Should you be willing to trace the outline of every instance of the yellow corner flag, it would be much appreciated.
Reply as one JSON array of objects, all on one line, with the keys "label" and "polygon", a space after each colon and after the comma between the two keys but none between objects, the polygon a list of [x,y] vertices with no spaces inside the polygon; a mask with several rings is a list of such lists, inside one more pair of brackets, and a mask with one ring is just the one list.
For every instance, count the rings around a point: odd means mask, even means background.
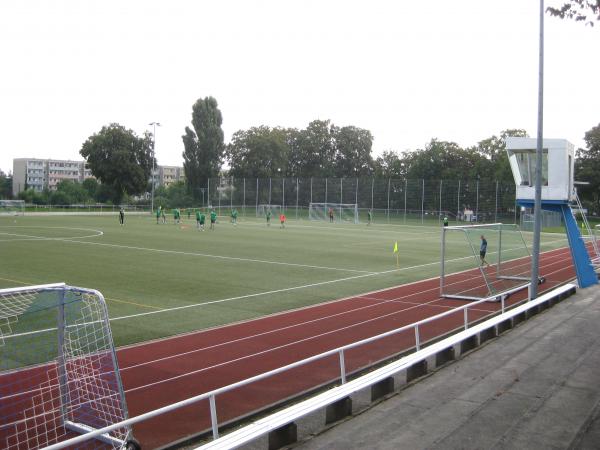
[{"label": "yellow corner flag", "polygon": [[396,240],[393,248],[393,252],[396,256],[396,266],[399,267],[399,259],[398,244]]},{"label": "yellow corner flag", "polygon": [[397,240],[394,245],[393,251],[394,253],[398,253],[398,245]]}]

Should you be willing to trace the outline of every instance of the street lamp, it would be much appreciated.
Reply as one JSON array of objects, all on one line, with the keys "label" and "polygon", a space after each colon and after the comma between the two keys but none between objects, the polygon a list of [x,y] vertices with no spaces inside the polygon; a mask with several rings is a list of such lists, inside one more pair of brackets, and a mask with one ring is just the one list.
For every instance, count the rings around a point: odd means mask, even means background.
[{"label": "street lamp", "polygon": [[154,211],[154,201],[155,179],[155,155],[156,133],[156,126],[161,126],[161,124],[157,122],[153,122],[148,125],[153,125],[153,144],[152,151],[153,162],[151,178],[152,178],[151,197],[151,213],[155,212]]}]

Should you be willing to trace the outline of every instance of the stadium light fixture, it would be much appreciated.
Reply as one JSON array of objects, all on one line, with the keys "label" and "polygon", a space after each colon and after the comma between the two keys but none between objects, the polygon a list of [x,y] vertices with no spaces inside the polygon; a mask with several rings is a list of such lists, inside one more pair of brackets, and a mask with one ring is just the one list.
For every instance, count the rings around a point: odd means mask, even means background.
[{"label": "stadium light fixture", "polygon": [[161,126],[161,124],[157,122],[151,122],[149,125],[153,126],[153,143],[152,152],[153,162],[151,178],[152,179],[151,194],[151,213],[155,212],[154,211],[154,201],[155,179],[155,155],[156,133],[156,126]]}]

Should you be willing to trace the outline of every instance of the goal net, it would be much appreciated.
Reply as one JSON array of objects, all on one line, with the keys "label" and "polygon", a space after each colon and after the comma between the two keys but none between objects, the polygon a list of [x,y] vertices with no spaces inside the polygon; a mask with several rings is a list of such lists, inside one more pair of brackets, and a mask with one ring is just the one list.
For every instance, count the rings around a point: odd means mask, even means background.
[{"label": "goal net", "polygon": [[309,203],[309,220],[325,221],[346,222],[359,223],[358,206],[357,204],[325,203]]},{"label": "goal net", "polygon": [[[519,290],[527,288],[531,281],[531,255],[523,236],[517,226],[512,224],[490,224],[486,225],[475,225],[443,227],[442,236],[440,291],[441,297],[471,300],[483,300],[497,301]],[[480,253],[484,239],[488,243],[483,259]]]},{"label": "goal net", "polygon": [[[0,448],[14,450],[42,448],[121,421],[128,417],[104,298],[100,292],[58,284],[40,286],[0,290]],[[84,448],[126,448],[131,437],[131,429],[121,428],[88,441]]]},{"label": "goal net", "polygon": [[0,200],[0,215],[24,215],[25,209],[25,200]]},{"label": "goal net", "polygon": [[258,206],[257,204],[257,209],[256,216],[259,217],[266,217],[268,211],[271,211],[271,214],[273,218],[279,217],[282,211],[282,206],[280,205],[266,204],[259,204]]}]

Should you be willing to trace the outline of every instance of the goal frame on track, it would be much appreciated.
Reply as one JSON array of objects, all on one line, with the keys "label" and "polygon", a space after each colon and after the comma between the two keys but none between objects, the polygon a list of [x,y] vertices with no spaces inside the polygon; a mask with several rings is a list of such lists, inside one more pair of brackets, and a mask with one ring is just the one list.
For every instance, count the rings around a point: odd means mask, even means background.
[{"label": "goal frame on track", "polygon": [[[494,224],[481,224],[443,227],[441,241],[441,263],[440,286],[440,296],[444,298],[477,301],[483,300],[490,301],[499,301],[508,298],[511,294],[527,288],[531,283],[530,269],[519,273],[511,273],[506,268],[507,264],[515,260],[508,257],[504,258],[507,252],[503,245],[502,237],[509,232],[514,236],[521,247],[519,251],[523,254],[519,258],[527,258],[527,267],[530,267],[531,253],[519,228],[513,224],[492,223]],[[463,232],[470,249],[468,258],[472,254],[474,265],[469,270],[477,269],[487,289],[486,295],[466,294],[458,292],[449,292],[446,282],[449,275],[446,271],[447,247],[447,236],[448,232]],[[496,239],[492,243],[497,249],[495,268],[492,274],[486,272],[485,268],[480,261],[479,249],[474,246],[467,233],[472,230],[477,230],[477,233],[495,232]],[[499,280],[509,281],[503,289],[497,289],[493,284]],[[537,283],[542,283],[546,280],[541,276]]]},{"label": "goal frame on track", "polygon": [[[57,283],[0,290],[0,447],[10,449],[35,449],[59,443],[76,434],[84,434],[127,419],[127,408],[104,297],[99,291]],[[114,449],[132,448],[133,438],[131,428],[120,428],[114,432],[103,434],[88,443],[87,448],[107,448],[107,444]]]}]

